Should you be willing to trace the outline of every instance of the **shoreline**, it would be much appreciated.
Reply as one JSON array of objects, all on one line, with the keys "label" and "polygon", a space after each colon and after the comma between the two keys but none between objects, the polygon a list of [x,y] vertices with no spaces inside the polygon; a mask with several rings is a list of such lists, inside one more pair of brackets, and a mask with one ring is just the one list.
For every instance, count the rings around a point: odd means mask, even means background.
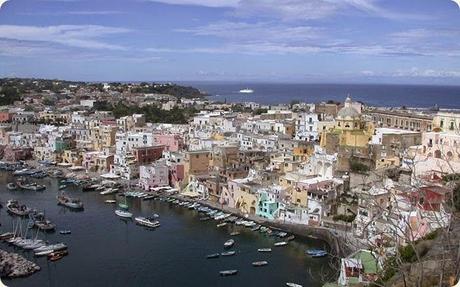
[{"label": "shoreline", "polygon": [[21,255],[17,253],[11,253],[4,250],[0,248],[0,274],[2,278],[12,279],[17,278],[23,277],[27,277],[41,270],[40,266],[35,263],[31,262]]},{"label": "shoreline", "polygon": [[262,226],[268,227],[275,230],[288,232],[300,238],[309,239],[314,239],[324,241],[333,252],[333,257],[345,257],[353,251],[352,247],[346,244],[346,241],[341,239],[338,233],[336,233],[329,229],[324,227],[317,227],[295,224],[290,224],[267,220],[268,219],[253,215],[246,215],[235,209],[229,208],[216,203],[204,200],[196,200],[184,197],[179,194],[167,196],[168,197],[186,201],[193,202],[237,216],[244,219],[251,220]]}]

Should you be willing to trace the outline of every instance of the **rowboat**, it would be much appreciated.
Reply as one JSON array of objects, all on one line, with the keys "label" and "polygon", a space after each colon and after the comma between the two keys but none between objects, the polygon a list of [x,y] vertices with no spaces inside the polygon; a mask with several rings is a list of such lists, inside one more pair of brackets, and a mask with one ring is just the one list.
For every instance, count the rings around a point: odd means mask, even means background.
[{"label": "rowboat", "polygon": [[280,241],[282,242],[278,242],[274,243],[274,246],[277,247],[286,246],[288,243],[284,241]]},{"label": "rowboat", "polygon": [[135,217],[135,222],[139,225],[140,225],[151,228],[155,228],[160,226],[160,222],[152,218],[140,217]]},{"label": "rowboat", "polygon": [[259,267],[268,265],[268,262],[266,261],[255,261],[257,262],[252,262],[252,265],[255,267]]},{"label": "rowboat", "polygon": [[221,255],[222,256],[232,256],[236,254],[236,252],[234,251],[230,251],[226,252],[222,252]]},{"label": "rowboat", "polygon": [[205,257],[208,259],[212,259],[217,258],[221,255],[218,253],[213,253],[215,254],[210,254]]},{"label": "rowboat", "polygon": [[227,240],[224,244],[224,247],[227,248],[229,248],[233,246],[235,242],[233,239],[231,239]]},{"label": "rowboat", "polygon": [[229,276],[236,275],[238,272],[238,270],[223,270],[225,271],[221,271],[218,273],[222,276]]},{"label": "rowboat", "polygon": [[120,217],[125,218],[132,218],[133,215],[130,212],[118,209],[116,211],[115,209],[115,214]]}]

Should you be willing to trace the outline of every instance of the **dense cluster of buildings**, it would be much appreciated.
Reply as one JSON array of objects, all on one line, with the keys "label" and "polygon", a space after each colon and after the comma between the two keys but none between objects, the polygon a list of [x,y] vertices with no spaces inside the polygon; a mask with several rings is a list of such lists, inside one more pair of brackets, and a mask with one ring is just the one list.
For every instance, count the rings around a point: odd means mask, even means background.
[{"label": "dense cluster of buildings", "polygon": [[[343,104],[327,103],[265,106],[266,112],[256,115],[250,112],[233,112],[230,104],[207,103],[203,100],[185,100],[180,103],[208,107],[184,125],[147,122],[141,113],[115,119],[111,112],[89,110],[95,102],[91,99],[80,100],[78,107],[67,111],[59,108],[51,108],[40,111],[25,111],[20,106],[6,107],[0,114],[0,143],[3,159],[7,161],[30,160],[53,163],[76,170],[96,173],[109,178],[134,181],[145,191],[155,191],[158,187],[172,186],[184,196],[211,201],[249,216],[256,216],[281,223],[330,228],[358,238],[374,249],[370,261],[389,253],[385,248],[421,238],[438,228],[447,226],[450,216],[447,205],[453,191],[444,185],[442,176],[460,171],[460,113],[449,112],[370,108],[348,97]],[[338,282],[344,285],[351,280],[362,282],[375,279],[376,269],[359,258],[369,258],[369,253],[362,250],[342,262],[343,271]],[[162,96],[162,109],[168,109],[179,102],[172,98]],[[260,104],[244,103],[245,109],[261,109]],[[151,99],[154,95],[142,95],[142,99]],[[369,272],[363,276],[363,270],[366,265]]]}]

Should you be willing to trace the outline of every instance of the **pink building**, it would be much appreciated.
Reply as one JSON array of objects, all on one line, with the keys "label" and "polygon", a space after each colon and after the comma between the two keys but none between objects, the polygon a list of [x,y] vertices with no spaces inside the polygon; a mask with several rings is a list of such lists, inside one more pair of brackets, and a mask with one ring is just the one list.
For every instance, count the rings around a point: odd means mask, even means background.
[{"label": "pink building", "polygon": [[155,142],[160,145],[164,145],[165,147],[165,151],[174,151],[172,152],[178,151],[184,148],[184,142],[182,136],[178,134],[155,134],[154,137]]},{"label": "pink building", "polygon": [[175,186],[177,183],[181,183],[184,179],[185,175],[184,165],[182,164],[173,163],[169,168],[170,178],[170,182],[172,186]]},{"label": "pink building", "polygon": [[139,184],[143,189],[147,191],[152,188],[165,186],[169,186],[169,169],[167,165],[163,162],[157,162],[147,166],[140,166],[140,172],[139,176],[140,176]]},{"label": "pink building", "polygon": [[0,122],[2,123],[11,122],[13,117],[13,114],[8,112],[0,112]]}]

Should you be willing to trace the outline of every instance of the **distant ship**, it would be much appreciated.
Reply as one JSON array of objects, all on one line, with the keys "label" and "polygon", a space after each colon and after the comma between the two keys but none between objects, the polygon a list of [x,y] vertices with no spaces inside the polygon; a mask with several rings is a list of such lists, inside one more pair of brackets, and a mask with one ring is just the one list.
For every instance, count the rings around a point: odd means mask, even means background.
[{"label": "distant ship", "polygon": [[240,93],[247,94],[251,94],[255,91],[254,90],[246,88],[247,89],[243,89],[238,92]]}]

